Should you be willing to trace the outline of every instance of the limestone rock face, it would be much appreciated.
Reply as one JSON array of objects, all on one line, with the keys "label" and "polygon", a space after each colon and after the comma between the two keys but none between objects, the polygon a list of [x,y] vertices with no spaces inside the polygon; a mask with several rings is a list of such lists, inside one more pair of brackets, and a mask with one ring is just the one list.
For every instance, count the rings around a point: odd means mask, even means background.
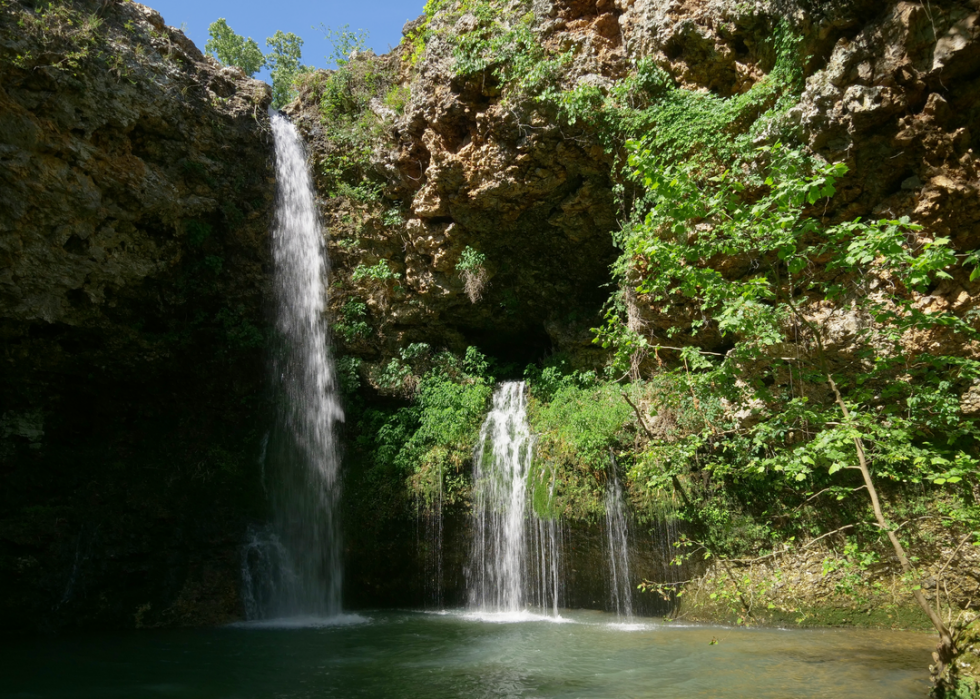
[{"label": "limestone rock face", "polygon": [[[568,350],[582,357],[592,352],[588,328],[597,324],[616,252],[612,239],[622,208],[614,198],[613,162],[624,155],[580,123],[571,127],[534,100],[503,93],[489,72],[466,80],[456,74],[451,37],[474,31],[476,17],[437,14],[406,25],[409,39],[424,26],[434,29],[422,52],[410,60],[410,46],[380,60],[411,95],[400,114],[389,109],[371,158],[375,172],[384,174],[383,204],[401,212],[395,225],[367,214],[357,240],[338,241],[354,211],[324,184],[324,217],[332,233],[331,249],[337,277],[334,311],[349,297],[365,300],[376,333],[353,340],[338,337],[344,351],[381,362],[410,341],[458,349],[471,345],[528,362],[551,350]],[[831,222],[859,216],[896,218],[906,214],[923,226],[922,241],[948,235],[960,254],[980,244],[980,205],[976,150],[980,61],[977,3],[965,0],[929,7],[914,2],[702,1],[619,0],[531,2],[540,43],[572,56],[561,72],[559,90],[586,83],[605,91],[642,59],[651,59],[681,86],[726,97],[743,93],[766,77],[773,67],[772,32],[785,21],[801,39],[807,88],[790,115],[802,141],[828,160],[845,162],[851,170],[824,215]],[[962,269],[920,299],[921,308],[971,310],[980,291]],[[318,93],[312,90],[289,108],[311,143],[313,162],[321,162],[330,151]],[[486,255],[488,285],[478,303],[468,300],[457,265],[468,246]],[[679,306],[670,311],[636,308],[637,317],[654,332],[695,318],[696,309]],[[352,269],[386,260],[401,281],[386,285],[351,278]],[[923,349],[948,351],[956,339],[935,334],[910,339]],[[746,273],[753,261],[733,258],[724,262],[724,274]],[[846,353],[849,342],[843,334],[839,350]],[[830,312],[815,306],[814,319]]]},{"label": "limestone rock face", "polygon": [[[396,54],[378,59],[410,85],[411,97],[401,114],[385,117],[386,136],[372,155],[375,170],[385,176],[384,205],[400,211],[401,221],[393,226],[369,215],[357,236],[357,248],[337,244],[346,219],[358,215],[342,197],[333,197],[324,183],[324,218],[331,233],[331,255],[341,291],[334,300],[355,297],[366,300],[379,333],[370,342],[348,343],[339,338],[344,350],[372,358],[393,356],[404,343],[419,342],[460,351],[471,345],[505,359],[532,362],[552,350],[572,348],[593,353],[588,328],[597,324],[616,253],[610,234],[616,226],[616,205],[610,173],[615,153],[605,149],[595,134],[567,129],[522,105],[502,102],[499,89],[491,84],[465,83],[455,77],[451,43],[436,34],[413,74]],[[308,93],[287,109],[305,133],[315,164],[329,157],[331,147],[322,131],[318,93]],[[465,278],[457,267],[467,246],[486,256],[486,281],[480,301],[473,303],[465,292]],[[401,277],[397,285],[386,287],[350,278],[356,265],[371,265],[385,259]],[[569,69],[569,78],[605,79],[597,71],[604,67],[593,58]],[[610,50],[615,42],[582,31],[581,36]],[[614,73],[623,72],[617,61]]]},{"label": "limestone rock face", "polygon": [[[40,52],[46,37],[21,36],[9,26],[4,34],[5,63],[0,98],[0,143],[3,149],[3,168],[0,172],[0,203],[6,213],[1,222],[0,316],[9,319],[83,325],[96,319],[120,290],[173,269],[186,257],[186,220],[213,220],[214,225],[234,219],[235,235],[244,239],[248,228],[237,220],[253,214],[268,217],[268,203],[251,211],[223,212],[222,207],[239,206],[244,196],[233,196],[234,178],[224,180],[236,163],[228,155],[242,149],[265,152],[260,126],[271,98],[266,84],[247,79],[238,69],[220,68],[207,60],[178,31],[166,28],[157,12],[137,4],[108,5],[98,39],[79,36],[76,42],[96,44],[88,58],[95,65],[97,49],[120,60],[118,67],[92,76],[82,71],[103,67],[83,64],[74,72],[57,65],[18,65],[14,56]],[[266,195],[269,173],[265,167],[246,178],[247,168],[240,168],[240,189],[251,188],[250,195]],[[3,18],[12,23],[17,11],[7,10]],[[98,11],[89,16],[83,3],[78,14],[98,18]]]},{"label": "limestone rock face", "polygon": [[147,6],[117,0],[44,4],[0,2],[0,423],[0,615],[6,627],[71,624],[198,623],[238,616],[236,549],[244,531],[239,501],[259,450],[255,422],[263,380],[262,338],[268,265],[267,241],[274,191],[267,109],[271,96],[268,86],[205,58],[191,42]]}]

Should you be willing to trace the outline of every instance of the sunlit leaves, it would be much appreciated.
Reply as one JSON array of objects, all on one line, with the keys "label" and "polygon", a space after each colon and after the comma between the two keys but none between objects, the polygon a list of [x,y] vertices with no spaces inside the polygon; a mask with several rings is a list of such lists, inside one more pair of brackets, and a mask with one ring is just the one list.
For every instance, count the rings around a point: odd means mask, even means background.
[{"label": "sunlit leaves", "polygon": [[[618,240],[625,251],[615,270],[636,293],[637,302],[659,310],[666,324],[675,319],[687,338],[673,370],[695,398],[694,409],[700,413],[712,393],[738,376],[740,394],[728,411],[752,418],[731,429],[723,449],[707,438],[719,429],[713,420],[704,419],[701,428],[665,444],[655,440],[648,447],[656,465],[644,459],[639,466],[650,484],[664,485],[666,474],[682,475],[696,463],[701,470],[733,478],[776,478],[792,489],[843,477],[842,472],[856,468],[860,440],[875,479],[955,487],[977,476],[977,462],[967,449],[980,438],[975,422],[963,419],[958,398],[965,381],[976,381],[980,364],[970,359],[907,354],[903,339],[910,330],[944,328],[975,335],[962,318],[919,308],[911,292],[922,292],[949,275],[957,261],[946,237],[926,238],[910,219],[852,220],[827,227],[819,216],[819,205],[835,193],[838,180],[847,173],[843,163],[828,164],[777,143],[723,169],[699,159],[671,160],[645,142],[630,142],[629,163],[649,205],[645,217],[622,228]],[[850,417],[845,417],[833,398],[814,404],[809,396],[829,393],[825,370],[812,339],[824,332],[819,323],[801,322],[798,307],[822,296],[853,317],[847,338],[850,366],[830,368],[848,403]],[[628,317],[621,308],[610,312],[601,335],[624,364],[628,352],[655,350],[656,342],[639,331],[616,329]],[[702,336],[714,343],[720,335],[730,344],[724,356],[714,356],[698,343]],[[692,320],[677,311],[686,307],[699,315]],[[744,366],[752,366],[752,375],[739,375]]]},{"label": "sunlit leaves", "polygon": [[278,109],[285,105],[295,94],[293,82],[303,68],[301,62],[302,38],[290,32],[286,34],[280,30],[266,40],[266,44],[272,49],[267,57],[267,63],[273,83],[273,106]]},{"label": "sunlit leaves", "polygon": [[217,58],[222,64],[241,68],[248,76],[252,76],[260,70],[265,64],[265,58],[256,41],[251,38],[245,38],[235,33],[228,25],[224,18],[220,18],[209,26],[209,38],[205,46],[205,52]]}]

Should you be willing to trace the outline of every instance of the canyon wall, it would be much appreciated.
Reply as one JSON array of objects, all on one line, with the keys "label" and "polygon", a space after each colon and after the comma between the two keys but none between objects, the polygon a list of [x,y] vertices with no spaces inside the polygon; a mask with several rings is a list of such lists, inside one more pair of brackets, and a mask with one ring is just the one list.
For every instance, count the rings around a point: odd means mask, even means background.
[{"label": "canyon wall", "polygon": [[180,31],[166,26],[157,11],[133,2],[20,3],[0,2],[0,336],[0,615],[7,631],[78,624],[121,626],[218,622],[239,617],[239,550],[247,520],[264,516],[258,464],[264,419],[266,308],[270,263],[267,237],[275,194],[267,113],[270,87],[206,58]]},{"label": "canyon wall", "polygon": [[[437,10],[406,26],[407,40],[389,56],[360,55],[347,67],[349,90],[363,90],[359,100],[332,107],[328,72],[311,76],[289,110],[306,134],[318,172],[338,283],[332,302],[338,319],[345,302],[355,297],[366,302],[369,331],[336,338],[345,353],[372,361],[397,355],[397,348],[416,341],[461,350],[472,343],[491,353],[531,362],[550,352],[571,350],[585,363],[597,361],[588,328],[597,323],[616,253],[611,237],[630,207],[614,200],[624,183],[612,169],[624,153],[584,120],[572,123],[547,99],[501,85],[491,66],[463,75],[453,51],[479,24],[477,4],[435,3]],[[586,84],[613,91],[644,60],[651,60],[680,87],[729,99],[767,80],[776,60],[774,38],[784,23],[796,37],[806,86],[789,115],[799,142],[829,161],[846,163],[850,171],[822,215],[826,220],[907,215],[931,237],[950,237],[957,252],[974,250],[978,241],[977,155],[978,9],[975,2],[948,2],[934,8],[918,2],[660,2],[656,1],[510,3],[500,10],[512,24],[532,16],[534,38],[546,49],[568,55],[550,88],[561,93]],[[965,268],[918,299],[920,308],[968,313],[977,291]],[[485,283],[478,302],[470,301],[459,265],[467,246],[485,255]],[[385,261],[390,268],[386,278],[353,272]],[[732,260],[725,272],[738,274],[740,261]]]}]

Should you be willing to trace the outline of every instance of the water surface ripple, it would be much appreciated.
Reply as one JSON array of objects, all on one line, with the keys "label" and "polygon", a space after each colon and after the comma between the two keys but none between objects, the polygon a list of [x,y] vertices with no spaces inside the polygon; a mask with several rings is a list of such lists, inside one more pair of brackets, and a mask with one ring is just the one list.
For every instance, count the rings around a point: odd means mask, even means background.
[{"label": "water surface ripple", "polygon": [[614,614],[563,610],[560,618],[522,613],[483,618],[470,612],[377,612],[343,616],[335,624],[321,618],[193,631],[145,631],[139,633],[38,640],[0,646],[0,698],[54,697],[307,698],[339,697],[416,698],[602,697],[791,699],[810,698],[921,699],[928,694],[927,667],[933,642],[929,634],[851,630],[741,629],[678,625],[648,619],[619,625]]}]

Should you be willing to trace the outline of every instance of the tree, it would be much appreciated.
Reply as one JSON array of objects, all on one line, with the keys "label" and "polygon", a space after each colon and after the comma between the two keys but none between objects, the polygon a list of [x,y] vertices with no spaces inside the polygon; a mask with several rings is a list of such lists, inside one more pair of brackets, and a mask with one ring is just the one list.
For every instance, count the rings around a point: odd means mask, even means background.
[{"label": "tree", "polygon": [[304,42],[301,38],[293,33],[285,33],[279,30],[271,37],[267,39],[266,44],[273,49],[268,56],[266,62],[269,67],[272,80],[273,97],[272,106],[278,109],[288,103],[294,96],[293,82],[295,78],[304,68],[301,63],[301,49]]},{"label": "tree", "polygon": [[[688,458],[677,458],[660,478],[675,479],[695,453],[702,469],[715,475],[786,486],[811,482],[842,497],[864,490],[877,528],[893,549],[913,597],[941,636],[933,672],[939,697],[956,684],[956,636],[923,596],[916,571],[877,487],[884,481],[923,483],[955,489],[977,479],[980,427],[959,412],[958,393],[980,377],[980,363],[967,357],[934,355],[914,347],[911,337],[947,333],[974,340],[978,333],[954,314],[921,311],[912,292],[924,293],[958,262],[947,238],[926,236],[908,220],[848,221],[828,226],[810,212],[835,194],[835,182],[847,172],[843,164],[823,164],[799,151],[777,145],[759,149],[729,167],[693,160],[669,162],[651,148],[632,142],[630,163],[647,193],[648,213],[620,233],[624,253],[616,267],[635,304],[645,304],[683,347],[666,348],[647,335],[624,306],[611,308],[598,340],[617,351],[620,365],[637,367],[636,352],[680,351],[677,376],[702,416],[703,430],[687,435]],[[980,513],[976,503],[952,520],[976,535]],[[706,338],[720,338],[730,349],[723,354],[708,351]],[[859,483],[833,483],[849,470],[857,471]],[[719,450],[711,447],[723,433],[732,447]],[[847,320],[848,331],[832,330],[834,320]],[[733,413],[754,414],[750,422],[725,416]],[[685,445],[669,447],[680,454]]]},{"label": "tree", "polygon": [[251,38],[244,38],[234,32],[228,25],[224,18],[220,18],[209,26],[209,39],[205,46],[205,52],[215,57],[224,65],[240,67],[248,76],[253,76],[267,63],[257,43]]},{"label": "tree", "polygon": [[321,23],[320,27],[332,49],[330,54],[326,58],[327,63],[334,62],[338,68],[343,67],[358,53],[363,51],[369,34],[363,29],[355,31],[350,30],[347,23],[335,31],[326,25]]}]

